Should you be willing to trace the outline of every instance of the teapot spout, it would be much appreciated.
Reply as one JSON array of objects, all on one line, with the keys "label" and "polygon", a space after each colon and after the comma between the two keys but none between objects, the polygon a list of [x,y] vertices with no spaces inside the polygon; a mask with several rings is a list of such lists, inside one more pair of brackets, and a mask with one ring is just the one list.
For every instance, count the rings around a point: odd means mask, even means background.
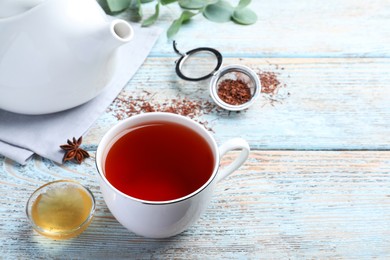
[{"label": "teapot spout", "polygon": [[115,19],[109,23],[109,30],[110,36],[109,36],[114,48],[118,47],[123,44],[128,42],[132,39],[134,35],[134,31],[131,25],[127,22],[123,20],[119,19]]}]

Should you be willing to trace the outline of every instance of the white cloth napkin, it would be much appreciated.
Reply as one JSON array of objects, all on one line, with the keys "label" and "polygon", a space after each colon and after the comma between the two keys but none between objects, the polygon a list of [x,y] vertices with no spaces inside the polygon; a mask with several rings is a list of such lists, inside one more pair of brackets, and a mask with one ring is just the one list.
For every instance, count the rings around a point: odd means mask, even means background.
[{"label": "white cloth napkin", "polygon": [[28,159],[35,153],[41,156],[52,160],[58,163],[62,163],[63,152],[58,146],[65,143],[67,139],[83,135],[94,122],[106,109],[132,77],[147,57],[161,32],[160,28],[141,28],[136,24],[132,24],[134,31],[134,37],[132,41],[120,47],[118,51],[119,66],[113,78],[100,95],[87,103],[72,109],[57,113],[42,115],[22,115],[0,110],[0,154],[13,160],[21,164],[25,164]]}]

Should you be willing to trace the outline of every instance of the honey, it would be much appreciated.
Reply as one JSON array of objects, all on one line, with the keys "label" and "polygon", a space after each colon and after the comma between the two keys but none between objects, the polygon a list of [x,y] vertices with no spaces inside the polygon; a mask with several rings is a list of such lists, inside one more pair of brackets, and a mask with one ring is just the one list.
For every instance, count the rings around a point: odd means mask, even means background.
[{"label": "honey", "polygon": [[57,181],[45,185],[38,189],[31,197],[27,205],[27,214],[31,221],[35,230],[42,235],[55,239],[67,239],[81,234],[91,222],[95,207],[93,196],[91,192],[80,184],[72,181]]}]

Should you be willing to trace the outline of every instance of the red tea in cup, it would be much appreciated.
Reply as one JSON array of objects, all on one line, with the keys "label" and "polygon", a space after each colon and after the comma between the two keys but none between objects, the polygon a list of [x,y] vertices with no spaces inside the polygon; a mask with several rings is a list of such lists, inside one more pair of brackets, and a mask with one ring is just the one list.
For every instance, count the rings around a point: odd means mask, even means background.
[{"label": "red tea in cup", "polygon": [[152,201],[163,201],[174,200],[190,194],[202,187],[209,179],[213,172],[215,164],[214,157],[212,150],[209,144],[201,135],[190,128],[183,125],[171,122],[162,122],[156,121],[135,126],[122,133],[111,146],[107,154],[104,166],[106,178],[116,189],[132,197],[143,200]]},{"label": "red tea in cup", "polygon": [[[127,229],[139,235],[152,238],[162,238],[169,237],[179,234],[196,222],[207,207],[211,199],[215,185],[238,169],[248,158],[250,150],[249,144],[241,138],[233,138],[218,146],[214,138],[203,126],[188,118],[180,115],[164,112],[152,112],[133,116],[120,122],[111,128],[103,137],[96,151],[96,164],[100,186],[104,200],[113,216]],[[231,162],[220,167],[220,159],[227,153],[235,150],[240,151]]]}]

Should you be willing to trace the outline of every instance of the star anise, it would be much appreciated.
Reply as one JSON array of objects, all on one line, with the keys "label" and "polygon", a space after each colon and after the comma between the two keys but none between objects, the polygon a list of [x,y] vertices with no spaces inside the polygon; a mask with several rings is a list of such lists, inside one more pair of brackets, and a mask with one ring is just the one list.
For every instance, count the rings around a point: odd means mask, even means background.
[{"label": "star anise", "polygon": [[76,140],[74,136],[72,141],[68,139],[67,144],[61,145],[60,148],[66,151],[63,158],[63,162],[69,161],[73,160],[79,164],[86,158],[90,156],[88,152],[80,148],[80,146],[82,142],[82,137],[80,137]]}]

